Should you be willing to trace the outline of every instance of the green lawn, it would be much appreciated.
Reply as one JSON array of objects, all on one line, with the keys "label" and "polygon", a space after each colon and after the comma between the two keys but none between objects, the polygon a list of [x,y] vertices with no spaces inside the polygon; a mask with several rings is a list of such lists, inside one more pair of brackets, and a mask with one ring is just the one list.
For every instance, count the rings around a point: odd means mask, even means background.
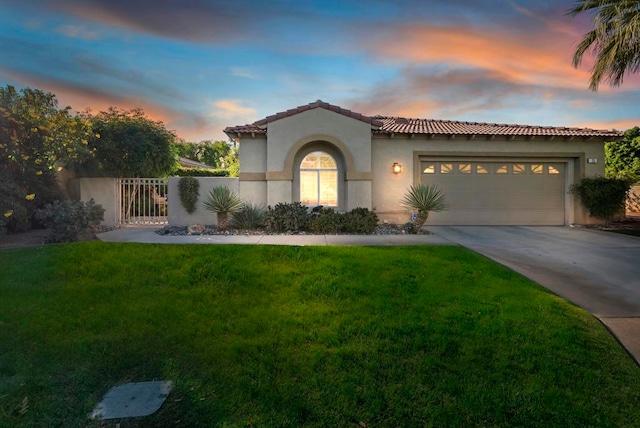
[{"label": "green lawn", "polygon": [[235,426],[402,427],[533,426],[537,427],[636,426],[640,420],[640,369],[593,317],[516,274],[473,253],[457,247],[299,247],[113,244],[90,242],[0,251],[0,426],[101,426],[85,417],[110,386],[129,381],[174,380],[176,387],[161,410],[149,418],[109,422],[103,426]]},{"label": "green lawn", "polygon": [[611,231],[615,233],[623,234],[627,235],[636,236],[640,237],[640,229],[636,228],[630,228],[626,229],[623,228],[619,229],[612,229]]}]

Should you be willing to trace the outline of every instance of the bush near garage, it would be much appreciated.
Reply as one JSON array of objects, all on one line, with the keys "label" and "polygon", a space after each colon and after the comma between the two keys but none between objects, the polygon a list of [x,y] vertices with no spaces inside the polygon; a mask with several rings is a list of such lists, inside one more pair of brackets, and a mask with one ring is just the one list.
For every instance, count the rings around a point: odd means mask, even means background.
[{"label": "bush near garage", "polygon": [[609,226],[613,217],[618,214],[624,211],[625,204],[629,190],[633,183],[630,179],[610,178],[599,176],[584,178],[578,183],[572,185],[569,191],[578,196],[582,203],[589,212],[591,216],[603,220],[605,226]]}]

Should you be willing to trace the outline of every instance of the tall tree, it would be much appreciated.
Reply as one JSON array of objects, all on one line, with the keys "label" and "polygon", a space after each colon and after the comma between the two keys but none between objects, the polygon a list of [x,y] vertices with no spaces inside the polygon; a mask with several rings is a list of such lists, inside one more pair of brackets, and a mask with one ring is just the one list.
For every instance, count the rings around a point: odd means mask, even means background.
[{"label": "tall tree", "polygon": [[70,107],[60,108],[54,94],[35,89],[27,88],[18,91],[12,86],[0,87],[0,184],[0,223],[5,223],[9,230],[19,231],[28,229],[35,209],[59,197],[55,173],[68,163],[88,158],[91,154],[88,142],[92,135],[91,124],[81,116],[70,114]]},{"label": "tall tree", "polygon": [[640,181],[640,127],[635,127],[626,131],[624,137],[619,141],[605,143],[605,156],[606,160],[605,169],[607,177],[618,178],[626,178],[635,182]]},{"label": "tall tree", "polygon": [[568,13],[574,16],[587,12],[594,12],[594,29],[585,34],[574,53],[573,62],[574,67],[579,67],[585,54],[590,51],[595,55],[595,62],[591,70],[591,76],[589,86],[591,90],[596,91],[603,78],[613,86],[621,86],[625,73],[634,73],[640,71],[640,0],[580,0]]},{"label": "tall tree", "polygon": [[231,146],[227,143],[223,141],[217,141],[205,140],[198,143],[181,141],[176,144],[175,148],[178,155],[189,159],[204,163],[214,168],[224,169],[225,158],[228,156],[231,150]]},{"label": "tall tree", "polygon": [[94,150],[94,160],[77,167],[81,173],[93,175],[98,174],[119,177],[155,177],[167,175],[174,167],[176,163],[176,157],[173,147],[177,136],[171,131],[167,130],[162,122],[150,120],[141,109],[122,110],[112,107],[105,111],[101,112],[94,116],[89,113],[84,114],[92,123],[95,136],[89,142],[89,146]]}]

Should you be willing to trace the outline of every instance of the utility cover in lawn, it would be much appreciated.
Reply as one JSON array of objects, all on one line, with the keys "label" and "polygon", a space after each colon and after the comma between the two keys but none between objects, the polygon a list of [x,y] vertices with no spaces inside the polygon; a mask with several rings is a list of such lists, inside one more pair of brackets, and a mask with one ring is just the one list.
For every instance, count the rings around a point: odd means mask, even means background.
[{"label": "utility cover in lawn", "polygon": [[162,406],[173,386],[172,382],[168,381],[152,381],[148,382],[128,383],[111,388],[105,395],[100,403],[97,404],[90,416],[91,419],[113,419],[148,416],[154,413]]}]

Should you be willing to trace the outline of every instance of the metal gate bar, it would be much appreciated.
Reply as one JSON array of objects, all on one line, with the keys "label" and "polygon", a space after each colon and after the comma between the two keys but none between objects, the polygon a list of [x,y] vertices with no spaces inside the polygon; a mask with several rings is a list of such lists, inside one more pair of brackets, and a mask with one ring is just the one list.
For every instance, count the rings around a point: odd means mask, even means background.
[{"label": "metal gate bar", "polygon": [[167,203],[168,179],[158,178],[123,178],[119,180],[119,217],[118,222],[120,227],[135,226],[149,226],[166,225],[168,222],[167,216],[168,208]]}]

